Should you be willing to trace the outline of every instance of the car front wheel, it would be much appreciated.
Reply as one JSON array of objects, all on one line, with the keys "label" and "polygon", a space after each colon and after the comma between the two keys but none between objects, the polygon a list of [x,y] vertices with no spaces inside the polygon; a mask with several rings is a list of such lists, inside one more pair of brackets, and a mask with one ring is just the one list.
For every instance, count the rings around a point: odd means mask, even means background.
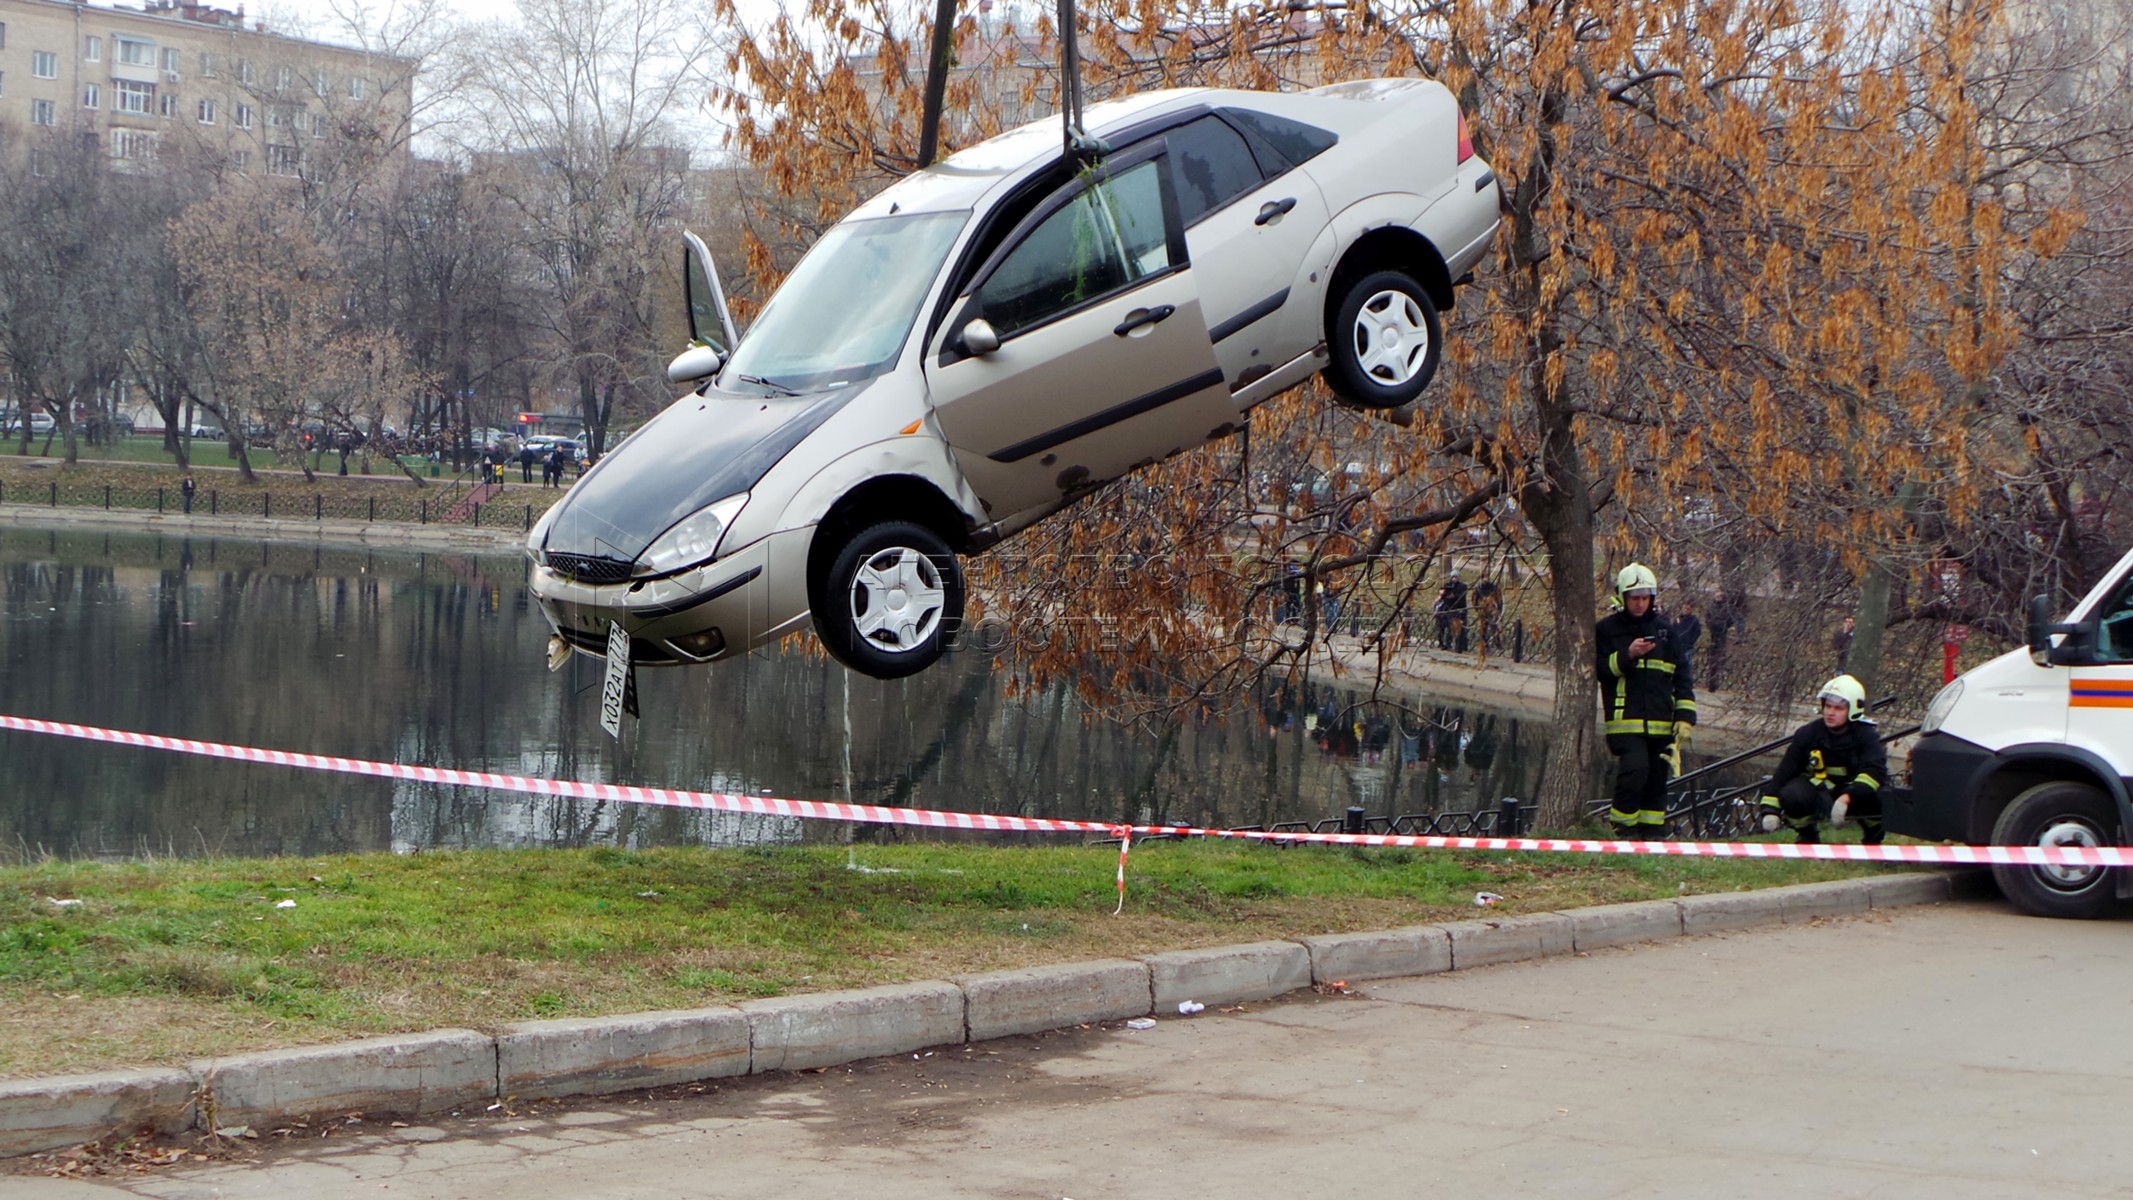
[{"label": "car front wheel", "polygon": [[964,606],[964,586],[955,555],[934,531],[910,522],[891,521],[848,532],[810,588],[813,619],[818,634],[833,656],[855,671],[881,679],[901,678],[920,671],[938,659],[961,622]]},{"label": "car front wheel", "polygon": [[[2117,843],[2118,814],[2111,799],[2095,787],[2070,780],[2039,784],[2018,794],[1996,822],[1993,844],[2011,846],[2109,846]],[[2034,916],[2087,919],[2108,915],[2116,906],[2114,879],[2108,867],[2056,866],[1993,866],[1994,879],[2005,897],[2017,908]]]},{"label": "car front wheel", "polygon": [[1403,272],[1386,269],[1357,278],[1344,292],[1328,331],[1327,344],[1331,360],[1324,374],[1329,385],[1344,401],[1365,408],[1396,408],[1415,400],[1431,380],[1441,359],[1441,322],[1436,308],[1421,284]]}]

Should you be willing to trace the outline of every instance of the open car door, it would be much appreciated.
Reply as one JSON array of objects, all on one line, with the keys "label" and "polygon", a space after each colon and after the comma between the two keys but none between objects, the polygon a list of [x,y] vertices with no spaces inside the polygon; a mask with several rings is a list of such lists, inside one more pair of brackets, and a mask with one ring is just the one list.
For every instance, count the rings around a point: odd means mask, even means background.
[{"label": "open car door", "polygon": [[963,288],[928,353],[928,386],[936,417],[966,478],[995,521],[1070,498],[1142,465],[1203,444],[1233,427],[1236,417],[1208,335],[1161,138],[1154,139],[1076,174],[1027,216]]},{"label": "open car door", "polygon": [[700,238],[685,230],[683,275],[690,328],[690,346],[668,364],[668,378],[673,383],[689,383],[716,373],[731,354],[738,340],[711,253]]}]

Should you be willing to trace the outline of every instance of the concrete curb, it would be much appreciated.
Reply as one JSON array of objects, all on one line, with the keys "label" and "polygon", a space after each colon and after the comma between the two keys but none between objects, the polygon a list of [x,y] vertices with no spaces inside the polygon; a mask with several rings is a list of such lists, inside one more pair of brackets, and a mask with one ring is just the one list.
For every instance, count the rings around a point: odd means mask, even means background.
[{"label": "concrete curb", "polygon": [[493,1034],[446,1030],[197,1061],[187,1067],[0,1081],[0,1158],[145,1131],[168,1133],[194,1126],[268,1125],[326,1111],[419,1117],[514,1098],[590,1095],[723,1077],[826,1066],[940,1046],[1175,1010],[1186,999],[1212,1007],[1269,998],[1318,984],[1431,974],[1669,938],[1965,898],[1991,891],[1989,872],[1965,869],[1498,917],[1372,932],[1308,937],[988,973],[925,982],[744,1002],[740,1006],[510,1024]]}]

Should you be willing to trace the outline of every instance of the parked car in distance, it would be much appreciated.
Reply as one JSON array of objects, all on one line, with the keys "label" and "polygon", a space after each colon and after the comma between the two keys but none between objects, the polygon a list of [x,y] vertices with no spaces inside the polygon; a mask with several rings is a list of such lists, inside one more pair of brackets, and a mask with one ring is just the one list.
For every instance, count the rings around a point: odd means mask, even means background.
[{"label": "parked car in distance", "polygon": [[793,270],[744,339],[736,337],[708,250],[691,235],[683,258],[693,342],[669,367],[670,380],[701,384],[598,462],[529,535],[530,587],[562,641],[586,654],[608,654],[611,625],[623,629],[633,663],[701,664],[748,651],[812,622],[828,649],[849,667],[884,679],[918,671],[939,656],[964,610],[960,555],[977,554],[1136,468],[1236,433],[1256,405],[1319,374],[1350,405],[1400,407],[1422,395],[1442,356],[1441,314],[1495,236],[1500,191],[1449,90],[1426,79],[1371,79],[1289,94],[1197,89],[1145,93],[1092,107],[1083,122],[1098,151],[1068,153],[1056,119],[1012,130],[897,182],[828,231]]},{"label": "parked car in distance", "polygon": [[[28,432],[33,436],[41,437],[56,431],[56,419],[46,410],[34,409],[29,412],[27,420]],[[0,430],[4,430],[5,434],[19,437],[24,431],[24,418],[20,412],[11,412],[0,418]]]}]

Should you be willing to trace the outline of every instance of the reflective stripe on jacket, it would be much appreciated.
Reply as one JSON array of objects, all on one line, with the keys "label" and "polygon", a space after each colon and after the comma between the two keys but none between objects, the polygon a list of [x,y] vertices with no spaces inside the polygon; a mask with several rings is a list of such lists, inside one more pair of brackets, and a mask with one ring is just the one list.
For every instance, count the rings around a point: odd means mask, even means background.
[{"label": "reflective stripe on jacket", "polygon": [[[1643,618],[1632,618],[1625,610],[1601,619],[1596,628],[1596,674],[1599,682],[1605,734],[1625,734],[1672,738],[1675,722],[1696,723],[1696,706],[1690,667],[1679,660],[1669,624],[1653,607]],[[1650,637],[1659,644],[1642,658],[1631,658],[1628,647],[1641,637]]]}]

